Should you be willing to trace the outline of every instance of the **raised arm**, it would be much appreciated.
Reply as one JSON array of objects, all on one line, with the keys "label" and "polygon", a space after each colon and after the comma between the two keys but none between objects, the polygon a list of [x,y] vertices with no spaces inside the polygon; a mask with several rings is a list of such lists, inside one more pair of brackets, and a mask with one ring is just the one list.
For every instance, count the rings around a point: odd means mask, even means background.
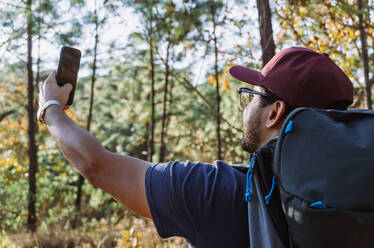
[{"label": "raised arm", "polygon": [[[148,167],[151,163],[133,157],[115,154],[106,150],[93,136],[70,119],[59,105],[52,105],[45,110],[44,119],[51,134],[66,158],[79,172],[83,176],[88,179],[88,181],[111,195],[118,201],[133,211],[145,217],[151,218],[150,212],[146,197],[145,186],[145,174]],[[63,106],[65,105],[72,87],[68,84],[63,87],[58,87],[55,77],[55,73],[51,73],[45,83],[41,86],[40,101],[44,102],[51,99],[59,101]]]}]

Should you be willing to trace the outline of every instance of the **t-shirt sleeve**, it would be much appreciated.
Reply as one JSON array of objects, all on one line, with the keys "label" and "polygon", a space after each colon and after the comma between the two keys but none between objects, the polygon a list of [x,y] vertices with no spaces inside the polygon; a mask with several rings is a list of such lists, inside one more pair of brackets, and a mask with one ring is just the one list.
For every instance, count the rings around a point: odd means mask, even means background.
[{"label": "t-shirt sleeve", "polygon": [[[213,235],[211,227],[215,225],[227,225],[230,221],[234,221],[234,212],[238,210],[237,202],[243,202],[244,209],[246,208],[245,203],[240,199],[243,197],[244,181],[244,176],[228,165],[221,162],[221,165],[217,164],[193,163],[188,161],[186,162],[173,162],[156,164],[148,168],[145,180],[147,197],[153,220],[159,235],[163,238],[174,236],[180,236],[184,237],[192,242],[199,236],[209,233]],[[227,210],[223,215],[221,209]],[[207,233],[203,234],[206,229]]]}]

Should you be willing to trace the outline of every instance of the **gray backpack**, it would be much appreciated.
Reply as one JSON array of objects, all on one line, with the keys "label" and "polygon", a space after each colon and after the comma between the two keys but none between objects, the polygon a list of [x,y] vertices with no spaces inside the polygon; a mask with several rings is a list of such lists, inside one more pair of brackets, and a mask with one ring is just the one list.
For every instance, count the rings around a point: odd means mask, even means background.
[{"label": "gray backpack", "polygon": [[343,111],[331,110],[320,110],[308,108],[300,108],[295,110],[287,117],[276,145],[273,171],[287,223],[291,247],[315,248],[319,247],[374,247],[374,111],[360,110]]}]

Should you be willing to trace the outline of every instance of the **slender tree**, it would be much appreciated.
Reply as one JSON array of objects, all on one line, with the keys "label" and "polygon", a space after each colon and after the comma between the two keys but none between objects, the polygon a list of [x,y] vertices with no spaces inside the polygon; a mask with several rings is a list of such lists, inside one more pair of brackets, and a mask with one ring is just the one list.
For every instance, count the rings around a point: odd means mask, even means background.
[{"label": "slender tree", "polygon": [[[367,37],[366,32],[364,26],[367,26],[365,19],[364,21],[363,13],[366,10],[363,7],[362,1],[361,0],[357,0],[358,14],[359,20],[359,24],[361,47],[361,52],[362,62],[364,69],[365,88],[366,92],[366,101],[367,107],[368,109],[372,109],[371,88],[371,83],[369,80],[369,61],[368,56],[367,41]],[[367,6],[367,2],[366,1],[365,6],[366,7]]]},{"label": "slender tree", "polygon": [[263,66],[265,66],[268,61],[275,55],[275,46],[273,38],[273,34],[271,18],[271,10],[269,4],[269,0],[257,0],[257,6],[258,12],[260,37],[261,41],[262,54],[262,58]]},{"label": "slender tree", "polygon": [[153,21],[154,17],[153,12],[153,1],[151,1],[151,3],[148,8],[150,16],[149,17],[148,38],[149,49],[150,59],[149,61],[150,65],[151,88],[151,121],[150,125],[151,127],[151,131],[148,148],[149,148],[148,156],[148,161],[153,161],[154,149],[154,145],[155,123],[155,93],[156,95],[155,86],[155,71],[154,50],[154,43],[153,38],[154,34],[153,25]]},{"label": "slender tree", "polygon": [[37,159],[37,148],[35,140],[35,124],[34,97],[34,84],[33,80],[32,59],[32,8],[32,0],[27,0],[26,8],[27,24],[27,66],[28,82],[27,86],[28,94],[28,105],[27,105],[29,125],[28,127],[29,149],[29,188],[28,211],[28,227],[31,231],[35,231],[36,227],[36,213],[35,209],[36,197],[36,185]]},{"label": "slender tree", "polygon": [[[36,74],[36,81],[35,79],[36,85],[39,83],[40,79],[40,65],[41,61],[40,56],[40,49],[41,35],[41,31],[42,13],[42,5],[41,0],[38,1],[39,6],[38,8],[37,27],[37,34],[38,36],[37,41],[38,39],[37,48],[38,52],[37,53],[37,61],[36,65],[37,69]],[[35,117],[35,124],[36,122],[35,128],[35,132],[38,133],[39,131],[39,130],[36,114]],[[36,96],[34,102],[34,109],[36,109],[38,105],[38,96]]]},{"label": "slender tree", "polygon": [[218,56],[219,50],[218,52],[217,37],[216,31],[217,29],[217,6],[215,2],[213,2],[211,6],[211,10],[213,29],[212,35],[214,50],[214,69],[216,85],[216,107],[218,115],[216,117],[216,124],[217,146],[217,154],[218,160],[222,160],[221,135],[221,118],[219,117],[220,113],[220,101],[221,103],[219,87],[220,87],[219,79],[218,62]]},{"label": "slender tree", "polygon": [[164,86],[163,107],[162,121],[161,130],[161,141],[159,153],[159,161],[164,161],[166,148],[165,147],[165,142],[167,118],[167,104],[168,98],[167,100],[168,92],[169,80],[170,74],[169,72],[170,68],[169,64],[170,50],[171,43],[170,38],[170,32],[168,35],[168,39],[169,41],[167,45],[166,53],[165,68],[165,81]]}]

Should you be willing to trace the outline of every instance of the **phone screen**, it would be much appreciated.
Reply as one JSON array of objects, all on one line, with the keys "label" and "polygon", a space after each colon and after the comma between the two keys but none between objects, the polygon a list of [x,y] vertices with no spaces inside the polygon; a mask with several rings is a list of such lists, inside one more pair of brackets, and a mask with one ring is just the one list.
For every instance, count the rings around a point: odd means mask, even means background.
[{"label": "phone screen", "polygon": [[74,95],[78,72],[80,64],[81,53],[80,50],[73,48],[64,46],[61,50],[60,58],[56,76],[56,78],[58,85],[62,86],[67,83],[71,83],[73,86],[73,88],[69,96],[69,101],[68,99],[67,105],[71,106],[73,102]]}]

